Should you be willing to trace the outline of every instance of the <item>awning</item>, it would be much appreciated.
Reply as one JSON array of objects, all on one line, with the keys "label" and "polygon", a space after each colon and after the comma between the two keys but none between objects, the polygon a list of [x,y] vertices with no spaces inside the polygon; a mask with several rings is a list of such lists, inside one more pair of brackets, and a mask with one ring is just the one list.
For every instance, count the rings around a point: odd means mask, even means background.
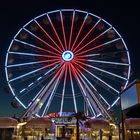
[{"label": "awning", "polygon": [[95,119],[91,119],[86,122],[85,121],[85,126],[89,128],[95,129],[99,129],[97,130],[102,129],[109,129],[109,122],[106,120],[98,118],[93,118]]},{"label": "awning", "polygon": [[16,119],[9,117],[0,117],[0,128],[15,128],[17,126],[18,122]]},{"label": "awning", "polygon": [[41,117],[39,118],[33,118],[29,121],[27,123],[25,127],[30,128],[49,128],[53,125],[52,121],[47,118]]},{"label": "awning", "polygon": [[140,129],[140,118],[129,118],[125,120],[126,128],[127,129]]}]

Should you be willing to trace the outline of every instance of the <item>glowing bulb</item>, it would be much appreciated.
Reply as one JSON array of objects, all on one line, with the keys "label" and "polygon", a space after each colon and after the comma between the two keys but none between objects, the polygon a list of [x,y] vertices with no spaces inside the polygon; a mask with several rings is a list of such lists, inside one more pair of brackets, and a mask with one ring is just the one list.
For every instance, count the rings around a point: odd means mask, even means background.
[{"label": "glowing bulb", "polygon": [[74,57],[74,56],[73,52],[72,52],[68,50],[66,51],[64,51],[62,55],[63,60],[66,61],[71,61]]}]

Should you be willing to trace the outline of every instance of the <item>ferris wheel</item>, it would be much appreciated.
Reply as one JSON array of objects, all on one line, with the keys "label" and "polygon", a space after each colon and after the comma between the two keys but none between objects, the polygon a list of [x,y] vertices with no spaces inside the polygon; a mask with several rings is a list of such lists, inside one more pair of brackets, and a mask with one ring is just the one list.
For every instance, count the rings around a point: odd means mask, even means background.
[{"label": "ferris wheel", "polygon": [[9,47],[6,55],[5,68],[6,76],[9,87],[16,101],[17,101],[26,109],[26,113],[31,113],[40,116],[44,116],[51,112],[59,112],[61,117],[63,111],[75,111],[73,112],[83,111],[94,117],[97,117],[105,112],[107,113],[110,108],[114,106],[119,99],[119,93],[127,86],[130,74],[130,69],[131,67],[129,53],[128,49],[123,39],[114,27],[105,20],[100,17],[88,12],[74,9],[62,9],[60,10],[50,11],[34,18],[22,27],[14,37]]}]

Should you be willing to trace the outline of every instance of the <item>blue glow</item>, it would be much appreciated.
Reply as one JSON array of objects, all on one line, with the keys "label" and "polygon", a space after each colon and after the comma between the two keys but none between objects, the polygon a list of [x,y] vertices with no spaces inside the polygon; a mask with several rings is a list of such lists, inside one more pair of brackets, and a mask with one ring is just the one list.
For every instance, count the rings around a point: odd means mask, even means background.
[{"label": "blue glow", "polygon": [[66,61],[71,61],[74,57],[74,56],[73,52],[66,50],[68,51],[64,51],[62,55],[63,60]]}]

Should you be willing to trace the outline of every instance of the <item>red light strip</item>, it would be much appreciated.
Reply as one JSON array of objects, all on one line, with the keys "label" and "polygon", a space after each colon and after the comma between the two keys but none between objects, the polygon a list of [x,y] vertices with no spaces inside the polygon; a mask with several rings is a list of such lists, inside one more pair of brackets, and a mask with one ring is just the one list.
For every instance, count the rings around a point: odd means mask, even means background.
[{"label": "red light strip", "polygon": [[71,50],[73,51],[73,47],[74,47],[77,40],[82,30],[86,20],[88,14],[87,14],[79,30],[75,40],[72,46]]}]

